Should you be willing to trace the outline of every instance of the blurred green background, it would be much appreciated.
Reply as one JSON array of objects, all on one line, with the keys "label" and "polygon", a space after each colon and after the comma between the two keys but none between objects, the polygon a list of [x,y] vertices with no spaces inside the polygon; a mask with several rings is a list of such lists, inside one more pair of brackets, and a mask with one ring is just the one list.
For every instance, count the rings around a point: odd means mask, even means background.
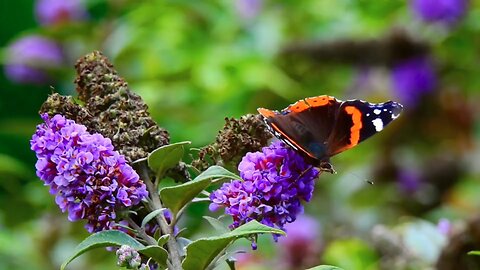
[{"label": "blurred green background", "polygon": [[[360,98],[372,102],[395,100],[404,104],[405,110],[401,117],[378,135],[333,159],[338,175],[321,175],[312,201],[306,205],[307,222],[292,223],[292,236],[276,244],[267,236],[261,237],[258,251],[252,252],[246,240],[240,248],[249,253],[238,256],[239,269],[300,269],[322,263],[334,264],[349,269],[477,269],[479,262],[465,252],[480,248],[478,229],[480,199],[478,195],[480,170],[479,126],[480,76],[480,3],[476,1],[447,0],[333,1],[320,0],[286,1],[261,0],[175,1],[94,0],[84,1],[62,0],[14,1],[2,0],[0,4],[0,44],[4,71],[0,78],[0,269],[56,269],[87,234],[80,223],[70,223],[54,204],[54,199],[35,175],[35,157],[29,146],[29,140],[39,122],[38,109],[52,89],[64,95],[75,95],[74,68],[75,60],[93,50],[100,50],[109,58],[134,91],[142,96],[155,120],[169,131],[173,142],[190,140],[195,148],[211,143],[223,125],[225,117],[235,117],[256,112],[257,107],[280,109],[304,97],[326,94],[342,99]],[[207,204],[191,206],[183,224],[188,228],[187,235],[194,238],[214,233],[202,216],[208,214]],[[114,257],[105,250],[77,259],[69,269],[116,269]],[[294,230],[309,232],[307,236],[297,235]],[[33,36],[41,38],[26,43]]]}]

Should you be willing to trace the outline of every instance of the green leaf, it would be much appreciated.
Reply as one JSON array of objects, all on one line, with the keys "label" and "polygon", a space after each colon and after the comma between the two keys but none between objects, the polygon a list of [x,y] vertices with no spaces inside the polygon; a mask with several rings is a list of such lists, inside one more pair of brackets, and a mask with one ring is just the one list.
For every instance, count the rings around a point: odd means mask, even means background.
[{"label": "green leaf", "polygon": [[218,178],[216,179],[224,178],[241,180],[243,179],[239,176],[235,174],[220,166],[215,165],[210,167],[195,178],[193,181],[199,181],[208,178]]},{"label": "green leaf", "polygon": [[470,255],[473,255],[480,256],[480,251],[471,251],[466,254]]},{"label": "green leaf", "polygon": [[151,212],[147,215],[145,217],[142,221],[141,226],[141,228],[144,228],[146,224],[160,213],[166,209],[167,208],[159,208],[161,209],[157,209]]},{"label": "green leaf", "polygon": [[321,265],[317,266],[307,269],[305,270],[342,270],[344,269],[335,266],[327,265]]},{"label": "green leaf", "polygon": [[148,165],[156,174],[157,178],[163,178],[167,170],[176,166],[182,158],[184,153],[184,146],[192,143],[187,141],[186,141],[167,145],[160,147],[153,151],[148,155]]},{"label": "green leaf", "polygon": [[82,254],[88,251],[96,248],[112,246],[116,246],[127,245],[137,250],[145,248],[145,246],[127,234],[121,231],[115,230],[110,230],[106,231],[103,231],[93,234],[80,243],[76,248],[73,255],[66,260],[61,266],[61,270],[65,269],[66,266],[73,260]]},{"label": "green leaf", "polygon": [[212,166],[198,176],[193,180],[179,185],[170,187],[166,187],[160,190],[160,194],[163,204],[170,209],[175,217],[179,210],[199,194],[203,190],[211,184],[212,179],[219,178],[238,178],[240,177],[223,168],[219,166]]},{"label": "green leaf", "polygon": [[208,216],[203,216],[203,218],[207,220],[212,227],[218,232],[222,233],[226,233],[230,231],[229,230],[228,227],[219,220],[215,218]]},{"label": "green leaf", "polygon": [[231,244],[235,240],[241,237],[244,237],[252,234],[265,233],[280,234],[285,235],[285,233],[281,230],[269,227],[254,220],[241,226],[230,232],[218,236],[198,239],[199,240],[194,241],[186,247],[186,257],[182,263],[183,269],[188,270],[204,269],[210,265],[216,256]]},{"label": "green leaf", "polygon": [[138,250],[138,252],[151,258],[156,261],[159,265],[160,269],[166,269],[167,267],[168,252],[163,248],[159,246],[153,245],[143,248]]},{"label": "green leaf", "polygon": [[164,245],[168,242],[170,234],[169,236],[169,234],[165,234],[158,238],[157,243],[159,246],[163,246]]}]

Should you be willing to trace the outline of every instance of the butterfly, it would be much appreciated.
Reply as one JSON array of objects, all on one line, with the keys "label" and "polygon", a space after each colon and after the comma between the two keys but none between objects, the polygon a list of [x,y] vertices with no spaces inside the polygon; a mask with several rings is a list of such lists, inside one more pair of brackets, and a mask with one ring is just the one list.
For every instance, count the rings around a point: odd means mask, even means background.
[{"label": "butterfly", "polygon": [[280,111],[258,108],[258,110],[271,133],[276,137],[306,157],[309,162],[324,171],[335,172],[330,162],[331,157],[352,148],[373,135],[383,130],[388,124],[399,116],[403,109],[402,105],[393,101],[381,103],[371,103],[360,100],[351,100],[343,101],[327,95],[322,95],[299,100]]}]

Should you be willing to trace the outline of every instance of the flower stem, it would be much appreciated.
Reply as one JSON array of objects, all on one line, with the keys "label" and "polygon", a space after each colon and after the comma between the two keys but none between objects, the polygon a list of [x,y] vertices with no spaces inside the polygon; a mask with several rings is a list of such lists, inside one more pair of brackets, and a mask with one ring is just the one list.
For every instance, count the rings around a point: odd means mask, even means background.
[{"label": "flower stem", "polygon": [[[169,258],[171,265],[172,270],[182,270],[181,262],[181,258],[175,236],[173,232],[173,228],[169,225],[165,218],[163,211],[156,216],[157,222],[159,225],[163,234],[166,234],[170,235],[167,245],[169,254]],[[148,189],[150,196],[149,202],[151,203],[150,207],[152,211],[154,210],[163,208],[159,197],[158,192],[156,187],[148,175],[148,171],[145,163],[141,163],[143,164],[139,164],[140,170],[140,174]]]}]

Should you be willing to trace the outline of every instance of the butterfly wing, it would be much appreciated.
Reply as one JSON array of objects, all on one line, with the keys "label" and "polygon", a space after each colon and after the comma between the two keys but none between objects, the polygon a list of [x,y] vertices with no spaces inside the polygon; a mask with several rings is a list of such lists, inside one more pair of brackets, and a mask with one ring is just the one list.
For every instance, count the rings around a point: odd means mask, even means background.
[{"label": "butterfly wing", "polygon": [[263,116],[266,123],[276,137],[280,139],[295,149],[302,152],[313,160],[320,161],[328,159],[327,150],[327,140],[330,136],[335,123],[335,119],[341,103],[333,97],[324,95],[322,96],[308,98],[299,101],[289,106],[280,112],[273,111],[262,108],[258,109],[259,113]]},{"label": "butterfly wing", "polygon": [[327,141],[328,148],[327,155],[332,156],[349,149],[355,146],[366,139],[379,132],[392,121],[397,118],[403,109],[401,104],[391,101],[376,104],[366,102],[359,100],[349,100],[342,103],[338,109],[334,127]]}]

